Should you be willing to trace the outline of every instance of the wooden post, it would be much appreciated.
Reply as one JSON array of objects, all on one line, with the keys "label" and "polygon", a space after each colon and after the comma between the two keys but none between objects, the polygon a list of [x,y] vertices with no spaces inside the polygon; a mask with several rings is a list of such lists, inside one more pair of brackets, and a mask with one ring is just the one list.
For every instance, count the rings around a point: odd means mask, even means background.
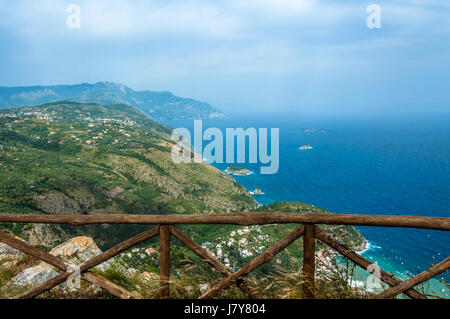
[{"label": "wooden post", "polygon": [[169,284],[170,276],[170,229],[168,225],[161,225],[160,228],[160,299],[168,299],[170,296],[170,288]]},{"label": "wooden post", "polygon": [[314,225],[309,224],[305,225],[305,229],[303,243],[303,275],[304,279],[303,288],[303,297],[306,299],[313,299],[314,297],[313,291],[314,289],[315,262],[315,236],[314,234],[315,230]]},{"label": "wooden post", "polygon": [[99,275],[92,272],[87,271],[87,272],[81,274],[81,278],[89,282],[101,287],[111,294],[119,298],[124,299],[140,299],[140,297],[129,292],[127,290],[120,286]]}]

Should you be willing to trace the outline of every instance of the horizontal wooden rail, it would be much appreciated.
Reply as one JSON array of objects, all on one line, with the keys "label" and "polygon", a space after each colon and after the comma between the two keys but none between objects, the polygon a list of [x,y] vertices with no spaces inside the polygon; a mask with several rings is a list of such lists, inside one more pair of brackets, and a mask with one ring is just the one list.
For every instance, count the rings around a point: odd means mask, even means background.
[{"label": "horizontal wooden rail", "polygon": [[26,214],[0,214],[0,222],[33,223],[82,225],[93,224],[150,224],[154,225],[161,224],[218,224],[241,225],[245,226],[254,225],[295,223],[300,224],[356,225],[363,226],[373,226],[396,227],[417,228],[450,231],[450,217],[427,217],[400,215],[364,215],[342,214],[307,213],[256,212],[249,212],[247,213],[211,214],[205,215],[183,214],[161,215],[104,214],[98,215],[48,215]]}]

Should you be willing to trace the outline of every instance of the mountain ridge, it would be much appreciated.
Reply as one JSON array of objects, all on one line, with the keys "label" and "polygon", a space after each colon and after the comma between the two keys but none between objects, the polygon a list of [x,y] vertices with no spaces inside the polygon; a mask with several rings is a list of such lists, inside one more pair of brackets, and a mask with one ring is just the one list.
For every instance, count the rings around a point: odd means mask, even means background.
[{"label": "mountain ridge", "polygon": [[83,103],[96,103],[104,105],[119,104],[124,104],[134,106],[153,119],[162,122],[169,120],[207,119],[216,118],[226,118],[225,114],[207,103],[188,98],[179,97],[168,91],[136,91],[125,85],[120,83],[108,82],[97,82],[93,84],[85,83],[70,85],[34,86],[0,87],[0,108],[12,108],[34,106],[61,101],[67,101]]}]

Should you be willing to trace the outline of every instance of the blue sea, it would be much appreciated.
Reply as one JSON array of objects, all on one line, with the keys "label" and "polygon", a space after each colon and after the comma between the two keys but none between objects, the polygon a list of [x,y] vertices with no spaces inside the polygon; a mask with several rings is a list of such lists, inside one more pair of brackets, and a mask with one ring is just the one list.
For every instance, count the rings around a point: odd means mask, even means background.
[{"label": "blue sea", "polygon": [[[280,128],[280,164],[278,173],[271,175],[260,175],[260,164],[236,164],[255,172],[247,176],[234,176],[235,180],[250,191],[260,187],[264,195],[253,195],[259,204],[268,204],[279,201],[299,201],[318,206],[335,213],[364,214],[385,214],[450,217],[450,114],[430,115],[396,115],[364,117],[353,116],[327,117],[278,114],[265,115],[235,116],[231,119],[203,121],[203,130],[209,127],[221,128],[225,137],[225,128]],[[378,263],[382,269],[392,272],[401,279],[405,279],[427,269],[432,263],[436,263],[450,256],[450,233],[441,231],[380,227],[356,227],[370,243],[363,256]],[[428,293],[450,298],[450,291],[439,279],[444,278],[450,281],[450,273],[446,272],[427,283]],[[185,127],[193,131],[193,121],[173,121],[168,124],[174,127]],[[211,164],[224,171],[230,164]],[[310,144],[312,149],[299,151],[299,146]],[[313,132],[301,128],[315,129]]]}]

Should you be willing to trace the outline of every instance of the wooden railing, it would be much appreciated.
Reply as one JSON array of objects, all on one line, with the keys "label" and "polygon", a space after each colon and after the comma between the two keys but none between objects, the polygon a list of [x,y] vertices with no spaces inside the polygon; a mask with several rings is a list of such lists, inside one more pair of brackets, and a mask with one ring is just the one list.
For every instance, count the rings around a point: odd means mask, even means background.
[{"label": "wooden railing", "polygon": [[[315,262],[315,239],[320,240],[357,265],[367,270],[372,263],[322,231],[317,225],[351,225],[418,228],[450,231],[450,218],[407,216],[335,214],[259,212],[237,213],[210,215],[36,215],[0,214],[0,222],[84,225],[93,224],[144,224],[157,226],[124,241],[79,266],[81,278],[103,288],[110,293],[120,298],[133,299],[137,297],[109,280],[89,270],[126,250],[158,235],[160,236],[160,298],[170,298],[170,237],[174,236],[201,258],[226,277],[199,298],[203,299],[216,297],[220,292],[235,284],[252,298],[261,298],[263,297],[246,282],[246,276],[258,267],[270,261],[281,251],[303,236],[303,298],[314,298]],[[236,225],[303,224],[274,244],[240,269],[234,272],[178,228],[174,226],[180,224],[221,224]],[[57,286],[67,280],[75,272],[63,260],[30,245],[25,242],[0,231],[0,241],[29,255],[39,259],[59,269],[59,275],[44,283],[14,297],[15,299],[32,298]],[[382,280],[391,287],[373,298],[392,298],[402,293],[414,299],[426,299],[426,296],[414,289],[414,287],[450,269],[450,257],[447,258],[423,272],[404,281],[382,270],[380,274]]]}]

